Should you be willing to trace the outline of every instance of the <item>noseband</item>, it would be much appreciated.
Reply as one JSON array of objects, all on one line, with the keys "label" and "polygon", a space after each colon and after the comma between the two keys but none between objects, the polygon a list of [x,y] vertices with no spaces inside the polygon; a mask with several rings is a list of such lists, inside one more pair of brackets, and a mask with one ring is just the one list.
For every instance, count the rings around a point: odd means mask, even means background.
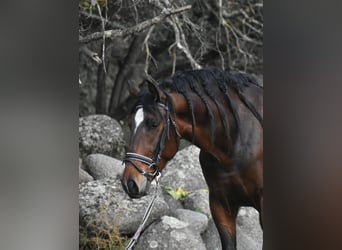
[{"label": "noseband", "polygon": [[[161,136],[153,158],[150,158],[140,154],[129,152],[127,152],[123,161],[124,162],[128,162],[132,164],[140,174],[144,175],[148,180],[152,181],[155,177],[159,176],[160,173],[158,169],[158,166],[161,156],[165,146],[166,135],[169,139],[169,135],[170,121],[175,131],[176,135],[180,137],[180,135],[177,129],[175,121],[171,118],[170,111],[167,105],[158,102],[157,105],[161,108],[165,110],[166,114],[165,118],[166,122]],[[134,161],[138,161],[148,165],[148,169],[153,168],[155,172],[147,172],[140,168]],[[136,107],[138,108],[142,108],[142,104]]]}]

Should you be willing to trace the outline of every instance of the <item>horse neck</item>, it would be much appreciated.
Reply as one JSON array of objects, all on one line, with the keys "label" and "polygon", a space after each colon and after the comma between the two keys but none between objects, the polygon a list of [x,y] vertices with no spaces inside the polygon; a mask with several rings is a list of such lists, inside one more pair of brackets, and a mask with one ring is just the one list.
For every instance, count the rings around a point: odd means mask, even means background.
[{"label": "horse neck", "polygon": [[191,112],[185,99],[182,95],[178,94],[174,94],[172,97],[176,114],[175,118],[178,130],[180,134],[182,139],[185,139],[190,142],[202,149],[215,155],[219,158],[223,157],[227,153],[221,150],[222,146],[219,145],[219,138],[215,138],[214,142],[216,143],[212,144],[212,139],[210,133],[208,129],[207,120],[208,119],[207,114],[205,107],[202,102],[198,101],[193,103],[196,103],[193,111],[196,118],[196,124],[195,131],[193,134],[192,121],[192,117]]}]

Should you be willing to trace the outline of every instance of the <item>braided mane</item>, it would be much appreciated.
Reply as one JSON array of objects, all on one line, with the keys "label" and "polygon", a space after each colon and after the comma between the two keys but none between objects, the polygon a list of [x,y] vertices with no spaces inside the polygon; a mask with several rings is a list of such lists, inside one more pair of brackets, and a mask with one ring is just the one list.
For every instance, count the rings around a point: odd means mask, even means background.
[{"label": "braided mane", "polygon": [[193,137],[196,125],[196,121],[194,111],[194,104],[190,94],[195,94],[198,96],[205,106],[209,120],[211,139],[214,140],[215,126],[213,113],[209,104],[211,102],[215,104],[220,115],[227,139],[230,139],[229,131],[230,127],[228,117],[225,113],[223,104],[219,101],[222,97],[226,100],[232,112],[236,125],[237,132],[239,131],[240,125],[240,121],[236,106],[230,95],[231,91],[234,91],[238,95],[240,99],[259,121],[262,125],[262,119],[252,103],[247,99],[243,93],[243,90],[253,85],[262,88],[252,76],[243,73],[227,71],[223,71],[219,69],[202,69],[200,70],[191,70],[178,73],[171,78],[165,80],[160,85],[160,87],[168,97],[167,102],[173,106],[168,93],[170,91],[174,91],[183,95],[191,112]]}]

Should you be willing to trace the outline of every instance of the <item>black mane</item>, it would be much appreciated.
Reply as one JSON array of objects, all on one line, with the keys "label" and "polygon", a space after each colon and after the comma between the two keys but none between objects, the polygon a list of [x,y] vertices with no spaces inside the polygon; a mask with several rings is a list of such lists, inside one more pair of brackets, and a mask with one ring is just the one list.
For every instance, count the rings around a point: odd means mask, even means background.
[{"label": "black mane", "polygon": [[183,95],[184,96],[191,111],[192,118],[193,136],[194,139],[194,129],[196,125],[196,121],[194,111],[194,105],[190,94],[194,93],[199,97],[204,104],[206,108],[210,124],[211,139],[214,139],[215,126],[212,111],[209,105],[209,102],[213,102],[216,106],[219,112],[228,139],[230,138],[229,133],[230,125],[222,104],[219,100],[220,96],[223,96],[226,100],[232,112],[236,125],[238,131],[240,127],[240,122],[238,113],[234,103],[229,94],[232,90],[236,92],[240,99],[259,121],[262,125],[262,118],[253,105],[246,98],[243,93],[244,89],[253,85],[262,88],[253,77],[247,74],[243,73],[229,71],[225,71],[218,69],[203,69],[199,70],[190,70],[177,73],[171,78],[164,80],[160,85],[160,87],[165,93],[168,96],[167,92],[174,91]]}]

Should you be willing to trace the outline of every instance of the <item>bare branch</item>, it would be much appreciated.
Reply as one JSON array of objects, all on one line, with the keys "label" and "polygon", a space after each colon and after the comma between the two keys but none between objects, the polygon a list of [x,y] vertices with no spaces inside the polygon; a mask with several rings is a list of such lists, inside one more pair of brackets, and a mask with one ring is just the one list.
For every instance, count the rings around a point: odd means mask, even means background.
[{"label": "bare branch", "polygon": [[[167,21],[173,28],[175,35],[175,42],[170,46],[168,50],[169,50],[169,53],[174,46],[175,46],[183,52],[190,62],[192,67],[197,69],[202,68],[196,61],[191,54],[182,28],[180,25],[181,22],[180,22],[177,16],[171,16],[173,17],[167,19]],[[163,12],[167,10],[166,8],[172,6],[170,2],[168,0],[164,0],[162,1],[166,7],[164,7],[160,2],[155,2],[156,6],[161,9],[162,9]],[[175,54],[174,56],[174,63],[175,61]]]},{"label": "bare branch", "polygon": [[222,4],[222,0],[219,0],[218,4],[219,16],[218,31],[216,33],[216,37],[215,41],[216,45],[216,48],[219,54],[221,61],[221,68],[224,69],[225,69],[225,60],[223,54],[219,48],[219,41],[221,37],[221,30],[220,25],[221,27],[221,21],[223,20],[223,16],[222,11],[223,11]]},{"label": "bare branch", "polygon": [[247,22],[246,19],[243,19],[239,18],[240,21],[245,25],[251,29],[258,34],[262,36],[263,34],[264,33],[260,30],[256,28]]},{"label": "bare branch", "polygon": [[[107,25],[112,28],[117,29],[125,29],[125,26],[115,22],[107,20],[104,20],[106,25]],[[89,18],[91,18],[95,20],[102,21],[100,16],[92,14],[86,11],[80,10],[82,11],[79,11],[81,15],[83,15]]]},{"label": "bare branch", "polygon": [[[102,45],[102,54],[101,52],[102,56],[103,68],[105,75],[106,73],[105,56],[105,35],[103,34],[102,40],[103,38]],[[104,18],[102,17],[100,5],[99,6],[98,1],[96,4],[99,15],[101,17],[101,21],[103,33],[105,30],[105,25]]]},{"label": "bare branch", "polygon": [[[103,63],[99,65],[98,64],[97,75],[97,82],[96,101],[96,106],[95,106],[97,115],[98,114],[105,114],[106,112],[106,80],[105,82],[106,76],[105,67],[105,63],[103,60]],[[102,49],[101,48],[101,54],[105,52]],[[103,59],[103,55],[101,55],[102,57]]]},{"label": "bare branch", "polygon": [[243,33],[237,28],[235,26],[232,22],[228,22],[227,20],[226,25],[232,28],[232,30],[233,30],[244,40],[251,43],[255,43],[257,45],[262,45],[262,42],[261,42],[249,37],[249,36]]},{"label": "bare branch", "polygon": [[151,53],[149,48],[149,44],[148,42],[155,26],[151,26],[144,40],[143,44],[145,48],[146,53],[145,64],[145,68],[144,70],[146,75],[148,75],[149,63],[150,58],[156,67],[157,67],[157,65],[156,61],[153,57]]},{"label": "bare branch", "polygon": [[188,6],[181,7],[177,9],[165,9],[160,15],[153,18],[149,20],[144,21],[130,28],[122,30],[122,29],[107,30],[103,32],[96,32],[89,35],[85,37],[80,37],[79,39],[79,43],[89,43],[89,42],[101,39],[104,35],[106,39],[107,38],[114,39],[112,38],[128,35],[135,33],[140,32],[145,29],[160,22],[170,15],[174,15],[182,12],[187,11],[193,7],[190,5],[186,5]]},{"label": "bare branch", "polygon": [[[193,68],[197,68],[198,69],[202,67],[195,61],[190,52],[184,38],[184,33],[181,37],[181,31],[177,25],[176,22],[174,22],[170,20],[168,20],[168,23],[173,27],[175,35],[175,43],[170,46],[168,50],[171,51],[171,49],[175,46],[183,52],[186,56],[190,62]],[[184,45],[182,44],[183,42],[184,44]]]},{"label": "bare branch", "polygon": [[98,65],[102,63],[102,61],[98,54],[97,53],[92,51],[88,48],[86,46],[82,46],[81,48],[80,46],[80,49],[84,54],[88,56],[98,64]]}]

